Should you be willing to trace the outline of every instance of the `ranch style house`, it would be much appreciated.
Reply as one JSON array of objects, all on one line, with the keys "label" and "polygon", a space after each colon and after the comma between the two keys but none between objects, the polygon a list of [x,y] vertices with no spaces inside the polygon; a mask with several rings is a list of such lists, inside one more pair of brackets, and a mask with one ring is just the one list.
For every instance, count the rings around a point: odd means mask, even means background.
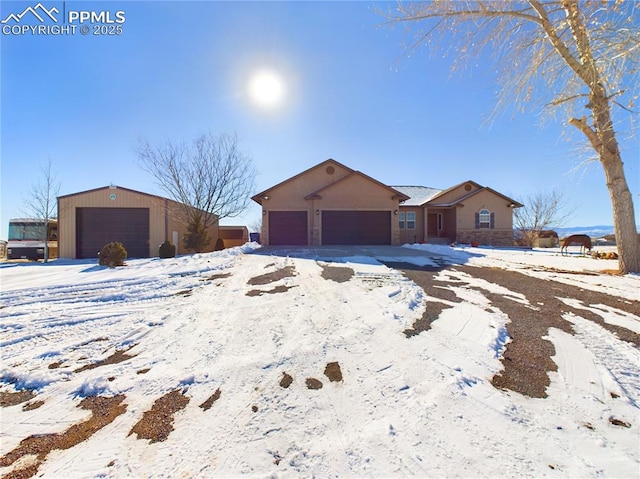
[{"label": "ranch style house", "polygon": [[352,169],[331,158],[251,197],[262,207],[262,222],[261,241],[263,245],[396,245],[407,243],[468,243],[498,246],[510,246],[514,245],[513,224],[513,209],[524,205],[490,188],[469,180],[444,190],[419,186],[389,186],[361,172]]}]

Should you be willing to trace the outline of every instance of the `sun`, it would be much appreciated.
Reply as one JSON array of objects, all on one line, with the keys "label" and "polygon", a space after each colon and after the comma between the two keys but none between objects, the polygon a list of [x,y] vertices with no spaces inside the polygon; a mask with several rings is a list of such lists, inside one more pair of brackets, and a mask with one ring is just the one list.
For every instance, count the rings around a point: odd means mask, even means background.
[{"label": "sun", "polygon": [[250,78],[248,84],[248,91],[252,102],[259,106],[268,108],[277,106],[283,101],[285,93],[285,85],[280,75],[273,71],[269,70],[260,70],[253,73]]}]

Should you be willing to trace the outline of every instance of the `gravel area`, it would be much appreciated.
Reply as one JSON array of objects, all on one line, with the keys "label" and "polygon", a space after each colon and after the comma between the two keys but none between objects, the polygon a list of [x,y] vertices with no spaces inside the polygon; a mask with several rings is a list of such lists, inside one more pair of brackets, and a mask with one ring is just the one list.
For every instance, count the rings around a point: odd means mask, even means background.
[{"label": "gravel area", "polygon": [[[492,379],[492,384],[499,388],[512,390],[530,397],[543,398],[547,396],[546,389],[550,382],[548,372],[557,370],[557,366],[551,358],[556,353],[553,344],[544,338],[548,335],[549,328],[554,327],[574,335],[572,325],[561,316],[570,312],[596,323],[615,334],[621,339],[640,347],[640,336],[625,328],[607,323],[597,314],[581,309],[577,310],[564,303],[560,298],[573,298],[587,305],[600,304],[612,307],[640,316],[640,302],[633,302],[599,292],[589,291],[570,285],[551,280],[536,278],[517,272],[495,268],[464,266],[457,266],[453,269],[498,285],[525,296],[533,308],[504,296],[469,285],[468,287],[478,289],[489,299],[493,306],[508,315],[510,321],[506,326],[511,340],[507,345],[502,360],[505,369]],[[429,296],[452,301],[452,292],[441,287],[451,285],[461,286],[460,281],[448,282],[436,278],[437,270],[430,268],[422,268],[404,263],[388,265],[402,271],[410,279],[423,288]],[[409,337],[429,329],[430,325],[446,306],[441,303],[428,302],[425,316],[404,333]]]},{"label": "gravel area", "polygon": [[88,420],[72,426],[62,433],[35,435],[22,440],[19,446],[0,458],[0,467],[6,467],[11,465],[22,457],[31,455],[35,457],[35,462],[29,464],[22,468],[13,471],[3,476],[3,479],[14,479],[31,477],[36,474],[41,464],[45,461],[48,454],[54,450],[63,450],[71,448],[87,439],[126,411],[127,405],[121,404],[125,398],[124,394],[111,397],[92,396],[84,398],[77,407],[91,411],[92,415]]}]

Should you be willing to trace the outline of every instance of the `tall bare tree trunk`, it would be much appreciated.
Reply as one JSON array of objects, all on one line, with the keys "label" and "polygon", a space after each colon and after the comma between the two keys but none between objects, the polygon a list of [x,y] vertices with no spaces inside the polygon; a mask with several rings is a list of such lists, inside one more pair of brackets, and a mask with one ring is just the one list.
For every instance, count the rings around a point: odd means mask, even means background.
[{"label": "tall bare tree trunk", "polygon": [[622,171],[622,161],[617,162],[612,162],[611,165],[603,164],[613,207],[615,235],[619,254],[619,267],[621,273],[633,272],[637,273],[640,272],[640,240],[636,228],[635,221],[634,206],[631,195]]},{"label": "tall bare tree trunk", "polygon": [[574,119],[569,122],[584,133],[597,153],[605,173],[606,183],[611,199],[616,240],[619,254],[619,269],[621,273],[640,272],[640,241],[635,223],[635,217],[633,200],[625,177],[621,155],[612,124],[609,103],[604,88],[600,86],[591,89],[589,107],[592,111],[593,127],[588,126],[586,118]]}]

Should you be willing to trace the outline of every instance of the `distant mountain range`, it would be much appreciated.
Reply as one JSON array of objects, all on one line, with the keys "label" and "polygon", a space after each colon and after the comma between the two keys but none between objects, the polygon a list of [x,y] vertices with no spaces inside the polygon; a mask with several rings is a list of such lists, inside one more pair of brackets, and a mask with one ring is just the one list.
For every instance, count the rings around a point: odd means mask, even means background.
[{"label": "distant mountain range", "polygon": [[584,234],[588,235],[593,238],[600,238],[606,235],[614,234],[614,227],[611,225],[596,225],[594,226],[583,226],[560,228],[553,228],[558,234],[560,238],[563,238],[570,235],[575,234]]}]

